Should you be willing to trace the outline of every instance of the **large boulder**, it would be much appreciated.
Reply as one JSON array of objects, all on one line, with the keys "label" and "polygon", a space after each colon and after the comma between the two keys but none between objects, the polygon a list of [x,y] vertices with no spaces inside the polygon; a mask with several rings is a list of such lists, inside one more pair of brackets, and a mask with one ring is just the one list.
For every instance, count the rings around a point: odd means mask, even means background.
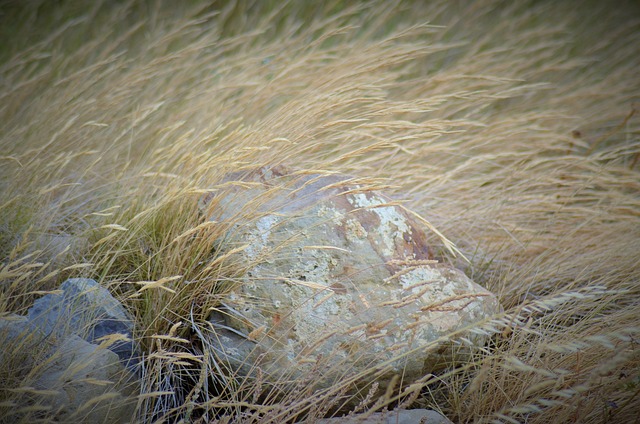
[{"label": "large boulder", "polygon": [[399,410],[388,412],[380,412],[372,414],[357,414],[349,416],[323,419],[316,421],[316,424],[423,424],[453,424],[450,420],[436,411],[424,409],[415,409],[413,410]]},{"label": "large boulder", "polygon": [[[406,383],[454,363],[457,354],[463,351],[452,342],[452,335],[460,336],[466,327],[502,311],[496,297],[455,269],[433,260],[429,237],[437,237],[415,216],[384,195],[346,176],[300,173],[281,167],[258,169],[247,173],[231,175],[218,191],[202,199],[201,206],[211,219],[228,226],[227,246],[237,243],[237,264],[244,266],[244,273],[210,317],[212,331],[210,342],[223,362],[240,376],[260,375],[261,380],[275,384],[290,381],[310,380],[319,388],[335,387],[337,382],[355,382],[354,387],[376,381],[383,386],[394,375],[401,375]],[[479,345],[485,341],[482,335],[466,333],[465,338]]]}]

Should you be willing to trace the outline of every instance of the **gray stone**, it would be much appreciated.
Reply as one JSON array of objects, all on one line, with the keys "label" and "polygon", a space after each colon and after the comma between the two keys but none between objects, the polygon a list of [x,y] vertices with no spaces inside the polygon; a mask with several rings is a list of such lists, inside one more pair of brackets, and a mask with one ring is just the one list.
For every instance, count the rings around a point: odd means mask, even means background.
[{"label": "gray stone", "polygon": [[[38,329],[27,317],[13,314],[0,318],[0,360],[3,364],[3,370],[10,371],[8,375],[0,376],[8,388],[23,388],[30,398],[29,402],[49,409],[49,417],[58,422],[126,423],[131,422],[136,406],[135,394],[139,393],[139,383],[134,375],[125,369],[117,354],[108,349],[88,342],[73,334],[61,339],[55,334],[46,334]],[[16,411],[17,415],[13,416],[16,421],[20,420],[20,412]],[[33,393],[29,393],[29,387],[33,387]]]},{"label": "gray stone", "polygon": [[57,394],[44,396],[39,402],[44,405],[51,405],[55,420],[65,422],[122,423],[131,422],[135,409],[135,399],[132,395],[138,390],[138,384],[130,373],[125,370],[114,352],[90,343],[74,335],[69,335],[41,366],[43,371],[35,378],[34,387],[41,390],[53,391]]},{"label": "gray stone", "polygon": [[88,247],[88,241],[80,235],[75,235],[64,233],[42,233],[37,236],[29,250],[33,252],[37,250],[42,252],[38,256],[38,260],[44,262],[49,262],[53,266],[63,267],[70,263],[74,263],[74,260],[80,257],[80,253]]},{"label": "gray stone", "polygon": [[0,357],[0,362],[6,367],[11,370],[13,378],[20,378],[20,375],[26,374],[33,365],[36,357],[45,353],[52,345],[51,340],[48,340],[45,334],[40,331],[30,323],[27,317],[14,314],[0,318]]},{"label": "gray stone", "polygon": [[[17,343],[17,346],[28,350],[42,342],[46,335],[40,331],[30,322],[26,316],[22,316],[15,314],[10,314],[1,318],[0,319],[0,339],[8,343]],[[0,359],[2,354],[7,350],[0,350]]]},{"label": "gray stone", "polygon": [[321,419],[316,421],[317,424],[409,424],[453,424],[450,420],[436,411],[424,409],[415,409],[413,410],[400,410],[384,413],[380,412],[372,414],[358,414],[350,416]]},{"label": "gray stone", "polygon": [[115,334],[121,334],[129,338],[129,341],[119,341],[108,347],[114,352],[129,366],[133,366],[137,360],[137,349],[132,339],[133,324],[124,308],[108,291],[93,280],[81,278],[67,279],[60,287],[62,294],[48,294],[36,300],[28,312],[29,321],[47,335],[53,335],[61,339],[70,334],[76,334],[90,342],[100,343],[99,338]]},{"label": "gray stone", "polygon": [[[501,311],[496,297],[455,269],[432,260],[428,239],[438,237],[428,233],[424,224],[392,200],[377,191],[367,190],[348,176],[299,174],[282,167],[259,169],[249,173],[232,175],[219,191],[202,199],[201,206],[211,219],[230,226],[226,244],[244,246],[236,256],[237,263],[245,266],[244,274],[211,316],[211,343],[222,361],[240,375],[252,375],[260,367],[261,378],[274,384],[308,378],[321,389],[346,381],[368,384],[376,380],[382,387],[394,375],[403,375],[404,381],[409,382],[454,363],[463,350],[453,344],[450,334]],[[464,334],[472,343],[481,344],[486,338],[477,334]]]}]

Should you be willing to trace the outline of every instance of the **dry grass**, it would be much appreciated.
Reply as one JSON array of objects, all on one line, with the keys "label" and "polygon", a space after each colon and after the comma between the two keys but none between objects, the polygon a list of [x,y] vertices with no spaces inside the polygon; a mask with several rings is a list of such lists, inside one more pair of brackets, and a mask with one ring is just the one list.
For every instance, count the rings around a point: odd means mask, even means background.
[{"label": "dry grass", "polygon": [[[348,375],[331,390],[314,393],[310,381],[301,381],[283,398],[260,381],[247,381],[222,368],[209,346],[197,342],[208,310],[243,271],[223,237],[233,223],[213,224],[198,212],[198,198],[218,187],[225,173],[263,165],[290,164],[304,170],[336,171],[374,179],[427,219],[470,260],[450,256],[437,236],[432,237],[445,259],[463,268],[474,280],[498,294],[507,312],[475,330],[492,334],[492,341],[464,365],[406,386],[399,383],[385,393],[365,390],[362,396],[381,408],[391,401],[440,409],[455,422],[636,422],[640,412],[640,325],[640,140],[640,10],[634,3],[608,7],[606,3],[502,2],[486,0],[478,2],[408,2],[391,7],[387,1],[350,5],[338,1],[315,7],[298,2],[227,3],[126,1],[114,2],[5,2],[0,8],[3,41],[0,50],[0,313],[24,313],[36,298],[70,276],[93,277],[119,297],[135,317],[137,336],[147,353],[137,421],[211,419],[220,410],[229,414],[221,421],[276,422],[321,415],[341,405],[341,396],[353,377]],[[49,417],[32,404],[19,404],[20,379],[12,377],[0,394],[0,410],[26,422]],[[5,365],[0,365],[0,375],[9,375]]]}]

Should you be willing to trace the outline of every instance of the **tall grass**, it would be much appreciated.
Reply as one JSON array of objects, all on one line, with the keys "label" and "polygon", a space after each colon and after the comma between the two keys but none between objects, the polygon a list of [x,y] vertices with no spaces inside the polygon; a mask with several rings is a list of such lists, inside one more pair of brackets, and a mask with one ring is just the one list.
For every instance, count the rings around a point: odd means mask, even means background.
[{"label": "tall grass", "polygon": [[[309,381],[299,381],[296,391],[277,396],[265,385],[225,371],[201,336],[207,313],[244,271],[224,237],[235,223],[210,223],[197,204],[203,195],[216,192],[227,173],[278,163],[316,172],[341,172],[371,179],[427,219],[469,259],[451,256],[436,236],[432,239],[442,259],[462,268],[475,281],[498,294],[506,313],[475,329],[493,336],[467,363],[424,378],[408,388],[398,383],[384,392],[363,392],[362,411],[394,403],[439,409],[456,422],[636,422],[640,412],[640,356],[638,316],[640,312],[640,105],[640,11],[636,4],[537,2],[482,2],[327,2],[320,6],[299,2],[5,2],[0,8],[0,191],[0,312],[23,314],[36,298],[70,276],[91,276],[110,289],[135,317],[136,335],[146,353],[137,421],[213,419],[216,413],[227,413],[222,421],[273,422],[318,417],[339,407],[350,381],[337,382],[333,389],[315,393]],[[3,414],[10,405],[22,420],[47,419],[47,414],[19,401],[20,379],[0,364],[0,375],[11,375],[0,396]]]}]

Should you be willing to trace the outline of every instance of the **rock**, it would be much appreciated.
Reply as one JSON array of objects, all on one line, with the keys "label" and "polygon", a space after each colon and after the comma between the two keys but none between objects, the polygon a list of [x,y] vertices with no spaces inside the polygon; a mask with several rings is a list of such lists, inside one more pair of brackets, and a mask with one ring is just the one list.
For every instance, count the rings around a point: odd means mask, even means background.
[{"label": "rock", "polygon": [[53,395],[44,396],[39,402],[44,405],[52,405],[55,421],[70,422],[115,423],[130,423],[136,408],[136,400],[132,395],[139,390],[137,382],[133,379],[133,375],[126,371],[120,362],[117,354],[109,350],[88,342],[75,335],[69,335],[60,345],[47,361],[43,371],[34,382],[35,389],[57,392]]},{"label": "rock", "polygon": [[107,290],[91,279],[75,278],[66,280],[60,287],[62,294],[48,294],[36,300],[28,312],[29,321],[47,335],[52,334],[59,338],[72,334],[76,334],[92,343],[100,344],[99,338],[115,334],[121,334],[127,337],[130,341],[117,341],[108,348],[116,353],[124,363],[131,367],[137,363],[137,350],[132,339],[133,323],[123,307]]},{"label": "rock", "polygon": [[29,351],[33,349],[42,343],[46,336],[40,331],[29,321],[27,317],[14,314],[10,314],[0,318],[0,341],[5,342],[1,345],[5,348],[0,350],[0,362],[3,362],[3,356],[8,350],[9,344],[17,349]]},{"label": "rock", "polygon": [[382,412],[376,413],[370,415],[366,414],[358,414],[350,416],[322,419],[316,421],[317,424],[409,424],[453,424],[450,420],[436,411],[424,409],[415,409],[413,410],[401,410],[383,413]]},{"label": "rock", "polygon": [[46,335],[40,331],[30,323],[27,317],[11,314],[0,318],[0,357],[0,364],[4,365],[0,368],[0,372],[5,371],[11,374],[4,376],[0,375],[0,381],[5,381],[5,385],[10,379],[17,383],[21,378],[29,372],[37,358],[43,355],[53,346],[50,340],[47,340]]},{"label": "rock", "polygon": [[[401,375],[406,383],[453,364],[460,349],[453,346],[450,334],[501,311],[496,297],[455,269],[433,260],[424,223],[379,192],[366,189],[347,176],[296,173],[285,168],[260,168],[245,175],[233,174],[219,191],[202,199],[201,206],[212,219],[230,226],[226,244],[245,246],[237,255],[238,263],[245,266],[244,275],[208,319],[212,328],[210,344],[214,346],[220,359],[240,375],[253,375],[259,366],[262,379],[273,384],[308,379],[320,389],[347,381],[366,385],[376,380],[382,387],[394,375]],[[481,344],[486,340],[478,334],[464,334],[472,343]]]},{"label": "rock", "polygon": [[88,245],[88,241],[80,235],[75,235],[64,233],[57,233],[55,234],[43,232],[38,235],[33,242],[30,248],[30,252],[39,251],[38,260],[44,262],[48,262],[53,266],[64,267],[70,263],[74,263],[74,259],[78,258],[80,254]]},{"label": "rock", "polygon": [[[47,335],[41,331],[26,317],[13,314],[0,319],[0,342],[4,348],[0,350],[0,360],[3,366],[1,371],[10,373],[0,376],[0,380],[5,383],[5,388],[20,389],[14,393],[23,393],[29,396],[28,404],[48,409],[48,417],[59,422],[130,423],[136,408],[136,399],[133,395],[139,392],[139,384],[134,375],[125,369],[117,354],[107,349],[88,342],[73,334],[60,339],[54,333]],[[21,419],[19,407],[13,417],[17,423]],[[20,404],[25,400],[17,395],[16,401]]]}]

